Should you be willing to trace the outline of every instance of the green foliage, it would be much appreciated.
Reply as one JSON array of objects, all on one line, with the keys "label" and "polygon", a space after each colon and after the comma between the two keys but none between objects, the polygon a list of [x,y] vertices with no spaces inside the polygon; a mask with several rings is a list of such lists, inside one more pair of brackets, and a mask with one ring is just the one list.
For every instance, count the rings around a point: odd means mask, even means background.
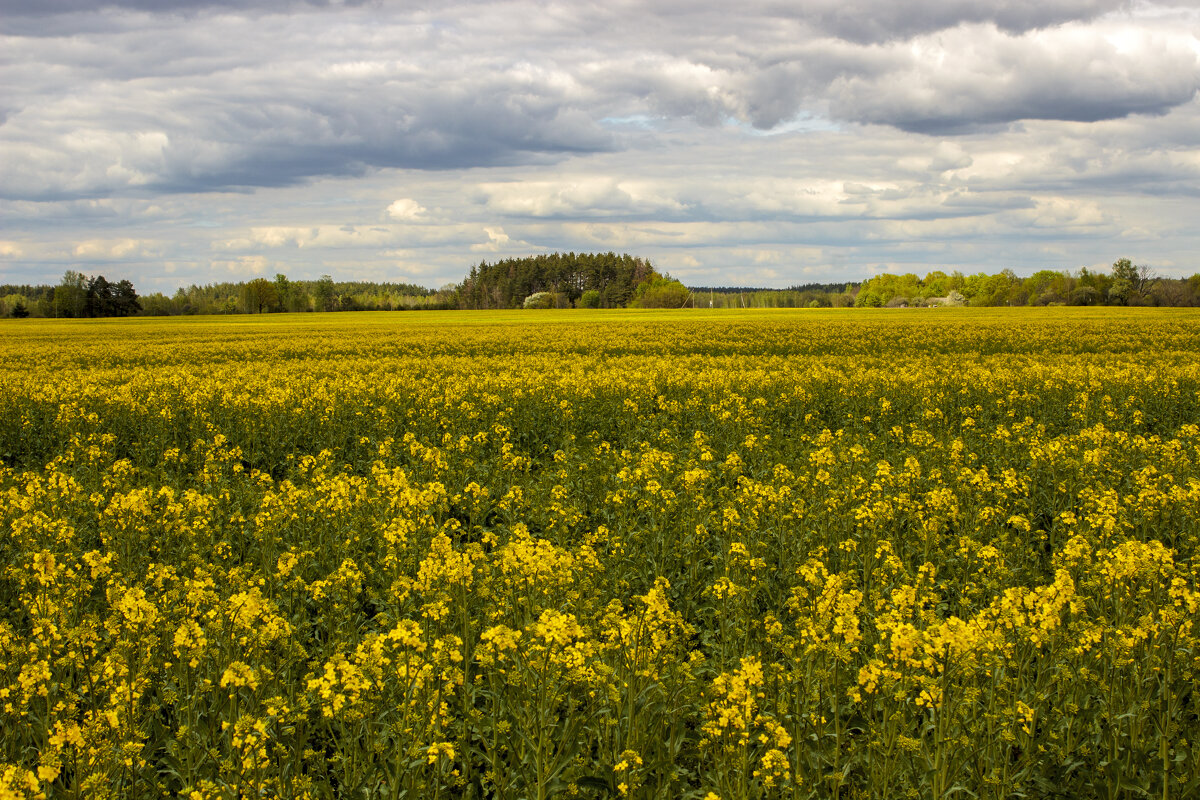
[{"label": "green foliage", "polygon": [[107,281],[101,274],[88,280],[86,298],[86,317],[124,317],[139,313],[142,309],[135,289],[128,280],[122,280],[114,284]]},{"label": "green foliage", "polygon": [[1102,296],[1096,288],[1091,286],[1079,286],[1071,292],[1070,299],[1070,304],[1082,306],[1095,305],[1101,301]]},{"label": "green foliage", "polygon": [[134,315],[142,311],[136,291],[127,279],[112,284],[102,275],[90,278],[77,271],[70,270],[65,273],[61,283],[52,290],[40,303],[43,315],[69,318],[88,317],[120,317]]},{"label": "green foliage", "polygon": [[291,291],[290,283],[285,274],[277,273],[274,279],[274,286],[278,307],[282,310],[288,310],[290,301]]},{"label": "green foliage", "polygon": [[896,298],[907,300],[915,299],[922,296],[922,284],[917,275],[909,273],[900,276],[884,273],[863,283],[856,298],[855,305],[859,307],[881,307],[887,305]]},{"label": "green foliage", "polygon": [[721,309],[752,308],[823,308],[852,306],[857,284],[809,284],[783,289],[774,289],[755,287],[688,287],[693,295],[688,307]]},{"label": "green foliage", "polygon": [[805,283],[782,289],[773,289],[758,287],[723,287],[695,286],[689,287],[694,296],[693,300],[696,308],[828,308],[833,307],[842,308],[852,306],[858,285],[851,283]]},{"label": "green foliage", "polygon": [[907,305],[959,304],[950,299],[957,292],[972,306],[1073,305],[1142,305],[1187,306],[1200,305],[1200,287],[1184,279],[1155,278],[1148,267],[1135,265],[1127,258],[1114,262],[1111,275],[1091,271],[1085,267],[1074,273],[1064,270],[1040,270],[1023,279],[1008,268],[994,275],[983,273],[967,276],[958,273],[930,272],[922,280],[913,274],[898,275],[882,274],[864,282],[859,289],[855,301],[857,307],[875,307]]},{"label": "green foliage", "polygon": [[[361,310],[400,310],[422,308],[448,308],[454,305],[453,292],[436,291],[412,284],[357,281],[335,281],[327,274],[317,281],[291,280],[279,273],[272,282],[261,278],[247,283],[228,282],[182,287],[170,298],[158,292],[143,298],[145,314],[153,316],[170,315],[253,313],[282,311],[295,312]],[[257,300],[264,296],[268,301],[260,307]]]},{"label": "green foliage", "polygon": [[639,284],[636,288],[634,298],[629,306],[643,308],[682,308],[692,294],[681,282],[666,276],[655,275]]},{"label": "green foliage", "polygon": [[322,275],[320,279],[316,282],[314,294],[316,305],[316,310],[323,311],[330,311],[335,310],[336,297],[332,279],[330,275]]},{"label": "green foliage", "polygon": [[55,289],[53,294],[54,316],[59,317],[72,318],[85,316],[87,308],[87,278],[82,273],[69,269],[64,275],[62,281]]},{"label": "green foliage", "polygon": [[497,309],[518,307],[526,297],[541,292],[552,292],[560,295],[569,303],[577,304],[583,293],[590,290],[598,292],[598,307],[608,308],[623,307],[629,303],[638,284],[657,274],[648,260],[614,253],[590,254],[570,252],[506,259],[490,264],[482,260],[456,288],[458,307],[466,309]]},{"label": "green foliage", "polygon": [[[57,286],[0,285],[0,316],[10,316],[18,297],[31,316],[66,317],[240,313],[471,308],[488,309],[520,307],[527,296],[545,291],[556,295],[555,307],[612,308],[636,304],[646,307],[746,308],[821,308],[956,305],[958,295],[970,306],[1076,305],[1200,306],[1200,275],[1179,279],[1155,277],[1149,267],[1122,258],[1113,263],[1111,274],[1080,268],[1078,272],[1045,269],[1023,279],[1007,268],[996,274],[931,271],[921,278],[914,274],[876,276],[859,285],[810,283],[785,289],[734,287],[691,287],[691,302],[678,287],[664,288],[663,279],[645,259],[611,253],[596,254],[557,253],[476,265],[462,283],[435,290],[407,283],[336,281],[328,274],[315,281],[290,279],[279,273],[274,278],[181,287],[171,297],[158,292],[140,297],[127,279],[112,284],[102,276],[91,277],[69,270]],[[653,290],[648,285],[638,298],[638,285],[654,280]]]},{"label": "green foliage", "polygon": [[248,313],[261,313],[278,309],[280,305],[280,298],[275,284],[260,277],[247,283],[242,288],[242,299],[244,310]]},{"label": "green foliage", "polygon": [[558,307],[559,303],[559,296],[553,292],[542,291],[532,294],[523,300],[522,307],[526,309],[549,309]]}]

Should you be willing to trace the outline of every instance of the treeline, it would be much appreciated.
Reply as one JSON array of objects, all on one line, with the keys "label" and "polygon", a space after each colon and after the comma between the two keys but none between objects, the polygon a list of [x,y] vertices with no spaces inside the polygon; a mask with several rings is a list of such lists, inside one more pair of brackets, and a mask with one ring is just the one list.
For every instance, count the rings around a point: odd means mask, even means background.
[{"label": "treeline", "polygon": [[1157,277],[1148,266],[1134,264],[1125,257],[1113,263],[1110,274],[1081,268],[1078,272],[1043,270],[1023,279],[1008,269],[993,275],[983,273],[967,276],[960,273],[930,272],[923,279],[914,274],[875,276],[858,287],[854,304],[858,307],[907,307],[931,305],[1012,306],[1042,305],[1200,306],[1200,274],[1180,279]]},{"label": "treeline", "polygon": [[451,290],[434,290],[408,283],[353,281],[335,281],[327,274],[316,280],[292,280],[279,273],[271,280],[260,278],[245,282],[228,282],[182,287],[169,297],[160,293],[147,295],[143,300],[146,315],[170,315],[383,310],[444,309],[457,307]]},{"label": "treeline", "polygon": [[33,316],[72,318],[121,317],[139,314],[143,310],[136,291],[130,281],[123,279],[112,283],[102,275],[89,277],[75,271],[68,271],[58,286],[27,286],[6,285],[0,286],[0,315],[18,318]]},{"label": "treeline", "polygon": [[69,270],[57,286],[0,285],[0,316],[78,317],[125,316],[136,314],[149,316],[367,310],[451,309],[457,307],[457,296],[453,289],[434,290],[408,283],[337,281],[326,275],[317,280],[291,280],[279,273],[272,281],[262,278],[244,282],[223,282],[182,287],[171,296],[155,293],[139,297],[128,279],[111,284],[101,276],[90,278]]},{"label": "treeline", "polygon": [[784,289],[774,289],[759,287],[691,287],[692,296],[686,307],[725,309],[732,308],[840,308],[853,306],[858,286],[853,283],[808,283]]},{"label": "treeline", "polygon": [[[522,307],[528,298],[537,298],[531,305],[558,307],[585,307],[608,308],[624,307],[638,301],[644,305],[668,301],[667,294],[673,299],[683,285],[658,274],[648,260],[624,254],[618,255],[612,252],[593,254],[569,252],[504,259],[490,264],[483,260],[475,266],[457,289],[459,307],[466,309],[498,309]],[[684,288],[679,303],[687,296]]]},{"label": "treeline", "polygon": [[2,284],[0,288],[0,317],[9,317],[22,318],[32,316],[37,312],[40,316],[41,301],[52,291],[53,287],[28,285]]},{"label": "treeline", "polygon": [[1108,273],[1081,268],[1078,272],[1043,270],[1023,278],[1006,269],[997,274],[932,271],[922,278],[915,274],[880,274],[860,283],[807,283],[780,290],[756,287],[687,287],[669,276],[658,273],[647,259],[612,252],[597,254],[558,253],[478,263],[461,283],[434,290],[408,283],[335,281],[327,274],[316,280],[290,280],[284,274],[241,282],[225,282],[181,287],[172,296],[156,293],[139,297],[131,283],[68,271],[57,286],[0,285],[0,316],[83,317],[373,310],[650,307],[665,308],[802,308],[1042,305],[1115,305],[1200,306],[1200,273],[1187,278],[1157,277],[1150,268],[1119,258]]},{"label": "treeline", "polygon": [[861,283],[811,283],[783,289],[744,287],[692,287],[693,298],[687,306],[722,308],[917,307],[943,305],[993,306],[1066,305],[1200,306],[1200,273],[1187,278],[1157,277],[1151,268],[1123,258],[1113,263],[1110,273],[1082,268],[1077,271],[1042,270],[1023,278],[1007,269],[995,274],[980,273],[971,275],[954,272],[932,271],[922,278],[915,274],[880,274]]}]

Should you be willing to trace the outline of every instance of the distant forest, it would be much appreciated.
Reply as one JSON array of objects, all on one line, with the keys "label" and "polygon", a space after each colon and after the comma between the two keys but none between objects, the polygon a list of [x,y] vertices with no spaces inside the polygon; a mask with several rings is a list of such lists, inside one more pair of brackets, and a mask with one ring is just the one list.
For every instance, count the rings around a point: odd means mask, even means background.
[{"label": "distant forest", "polygon": [[965,276],[960,273],[930,272],[923,279],[914,274],[876,276],[863,283],[856,292],[854,305],[858,307],[905,307],[933,305],[1012,306],[1043,305],[1200,306],[1200,273],[1181,279],[1157,277],[1150,268],[1134,264],[1127,258],[1115,261],[1109,274],[1081,268],[1078,272],[1043,270],[1023,279],[1008,269],[994,275],[980,274]]},{"label": "distant forest", "polygon": [[101,275],[88,277],[76,271],[68,271],[58,286],[34,286],[0,285],[0,316],[20,318],[31,316],[60,317],[121,317],[139,314],[143,311],[136,290],[128,279],[111,282]]},{"label": "distant forest", "polygon": [[335,281],[328,274],[317,280],[290,280],[286,276],[188,286],[168,296],[158,292],[140,297],[128,279],[114,281],[69,270],[58,285],[0,285],[0,317],[84,317],[379,310],[658,307],[662,308],[913,307],[940,305],[1113,305],[1200,306],[1200,273],[1187,278],[1158,277],[1152,270],[1123,258],[1116,261],[1109,272],[1043,270],[1024,278],[1007,269],[997,274],[931,271],[922,278],[915,274],[880,274],[860,283],[807,283],[784,289],[752,287],[688,287],[667,275],[660,274],[648,259],[610,252],[594,254],[554,253],[475,264],[461,283],[435,290],[407,283]]},{"label": "distant forest", "polygon": [[[147,316],[364,310],[450,309],[458,307],[454,290],[433,290],[407,283],[351,281],[334,281],[328,274],[317,280],[292,280],[277,274],[273,280],[259,278],[243,282],[227,282],[181,287],[171,297],[158,292],[143,296],[132,295],[141,309],[135,313]],[[0,316],[82,317],[89,316],[116,316],[108,313],[87,313],[86,307],[74,299],[78,294],[72,290],[74,273],[69,273],[58,286],[0,286]]]},{"label": "distant forest", "polygon": [[763,287],[691,287],[692,296],[686,307],[707,308],[837,308],[853,306],[859,284],[853,283],[807,283],[783,289],[775,289]]},{"label": "distant forest", "polygon": [[457,288],[459,307],[471,309],[501,309],[523,306],[528,298],[540,295],[546,298],[534,304],[561,307],[577,306],[607,308],[625,307],[635,300],[639,286],[662,278],[648,260],[624,254],[618,255],[612,252],[597,254],[578,254],[571,252],[505,259],[491,264],[481,261]]}]

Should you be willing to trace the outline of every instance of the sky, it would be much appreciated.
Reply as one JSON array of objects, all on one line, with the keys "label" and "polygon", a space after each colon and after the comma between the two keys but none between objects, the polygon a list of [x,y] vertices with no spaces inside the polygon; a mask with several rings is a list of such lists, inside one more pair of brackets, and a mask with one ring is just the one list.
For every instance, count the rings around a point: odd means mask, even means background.
[{"label": "sky", "polygon": [[1165,277],[1200,272],[1200,1],[1042,0],[678,0],[579,2],[432,2],[296,0],[0,0],[0,283],[57,283],[66,270],[130,279],[142,294],[195,284],[266,277],[410,282],[433,288],[461,280],[473,263],[546,252],[622,252],[640,256],[691,286],[771,286],[858,280],[880,273],[1106,268],[1125,256]]}]

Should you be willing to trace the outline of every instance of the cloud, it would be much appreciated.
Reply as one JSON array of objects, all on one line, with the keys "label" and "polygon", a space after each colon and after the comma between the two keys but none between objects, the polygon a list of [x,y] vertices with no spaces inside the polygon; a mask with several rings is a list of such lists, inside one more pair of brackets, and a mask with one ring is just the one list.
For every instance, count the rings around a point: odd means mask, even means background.
[{"label": "cloud", "polygon": [[478,188],[478,200],[496,212],[512,216],[525,216],[543,218],[567,218],[579,216],[614,216],[654,212],[674,212],[682,209],[682,203],[669,195],[669,190],[650,181],[620,181],[605,175],[563,176],[553,181],[526,181],[481,184]]},{"label": "cloud", "polygon": [[1112,216],[1102,210],[1098,202],[1060,197],[1048,197],[1038,201],[1033,208],[1013,212],[1034,227],[1052,230],[1058,233],[1069,230],[1082,228],[1094,230],[1112,222]]},{"label": "cloud", "polygon": [[973,159],[959,144],[947,142],[940,142],[936,147],[933,155],[929,160],[927,168],[932,172],[943,173],[968,168],[973,164]]},{"label": "cloud", "polygon": [[0,0],[0,12],[20,16],[39,16],[73,14],[102,11],[115,8],[132,9],[160,13],[194,12],[207,9],[231,8],[241,10],[255,9],[264,10],[280,10],[300,7],[325,8],[355,7],[373,2],[373,0],[256,0],[249,2],[242,0]]},{"label": "cloud", "polygon": [[[1184,272],[1200,243],[1192,222],[1200,189],[1197,11],[1193,3],[1128,3],[1117,0],[940,0],[815,0],[803,4],[746,0],[735,15],[715,0],[618,0],[603,4],[534,4],[532,0],[338,3],[295,0],[0,1],[0,30],[6,58],[0,69],[0,239],[16,243],[22,270],[40,269],[54,281],[67,268],[112,270],[117,259],[159,286],[258,269],[303,276],[416,274],[433,286],[462,277],[472,258],[557,250],[625,249],[721,284],[743,275],[786,283],[790,267],[812,280],[883,264],[1043,266],[1052,251],[1109,263],[1116,243],[1136,241],[1146,254]],[[160,261],[176,268],[170,279],[160,276]]]},{"label": "cloud", "polygon": [[148,250],[147,243],[132,238],[123,238],[121,239],[91,239],[77,243],[72,250],[72,254],[77,257],[107,259],[122,258],[133,254],[146,255]]},{"label": "cloud", "polygon": [[612,149],[612,135],[574,103],[572,81],[561,71],[496,54],[439,43],[428,26],[410,19],[398,20],[369,52],[347,57],[346,38],[374,37],[369,14],[347,22],[347,29],[334,29],[304,13],[281,19],[279,25],[262,25],[249,18],[229,15],[182,23],[130,13],[113,15],[113,29],[82,36],[14,37],[11,55],[19,87],[0,135],[5,150],[18,156],[0,163],[0,196],[40,200],[107,196],[140,191],[191,192],[294,185],[322,176],[358,176],[382,168],[444,169],[551,161],[572,153]]},{"label": "cloud", "polygon": [[[549,15],[517,2],[503,8],[459,2],[433,12],[386,3],[363,6],[280,1],[233,8],[209,2],[175,2],[166,7],[200,14],[186,19],[148,10],[152,4],[125,1],[124,10],[84,15],[77,32],[65,27],[77,16],[54,17],[45,30],[9,36],[10,78],[0,142],[10,156],[0,164],[0,198],[44,200],[135,196],[139,193],[235,191],[300,184],[328,176],[354,178],[386,168],[441,170],[558,163],[569,157],[630,148],[638,137],[617,133],[605,120],[641,115],[648,120],[688,120],[712,127],[739,121],[769,131],[809,114],[927,134],[971,132],[1033,119],[1092,121],[1166,112],[1188,102],[1200,87],[1197,38],[1174,17],[1148,18],[1138,26],[1102,15],[1125,6],[1097,0],[1067,0],[1048,5],[1029,2],[888,4],[819,2],[798,13],[761,3],[719,21],[716,6],[703,4],[668,26],[669,2],[594,10],[572,7]],[[111,6],[62,1],[42,9],[58,12]],[[34,13],[34,4],[13,3],[12,13]],[[548,206],[529,209],[535,216],[553,212]],[[596,33],[581,46],[580,29]],[[270,23],[245,11],[271,13]]]},{"label": "cloud", "polygon": [[966,24],[990,23],[1009,33],[1021,33],[1074,21],[1089,21],[1108,13],[1130,8],[1130,0],[995,0],[988,2],[973,0],[907,0],[903,2],[882,2],[878,0],[818,0],[803,4],[803,15],[816,29],[850,41],[864,43],[898,40]]},{"label": "cloud", "polygon": [[387,213],[390,218],[398,220],[415,220],[420,218],[426,213],[426,209],[415,200],[408,198],[402,198],[394,201],[387,207]]},{"label": "cloud", "polygon": [[1066,27],[1012,37],[993,28],[963,27],[890,48],[887,68],[873,74],[865,70],[835,80],[829,87],[830,111],[836,118],[887,125],[922,133],[956,133],[1028,119],[1092,122],[1138,114],[1162,114],[1191,100],[1200,88],[1200,65],[1194,37],[1148,32],[1131,36],[1118,25],[1083,28]]},{"label": "cloud", "polygon": [[483,230],[487,237],[487,241],[482,243],[473,244],[469,249],[473,252],[499,252],[507,246],[510,242],[510,237],[504,232],[503,228],[497,227],[485,227]]},{"label": "cloud", "polygon": [[286,226],[275,226],[257,227],[251,230],[248,236],[217,243],[218,249],[242,249],[257,247],[272,249],[283,248],[352,248],[389,246],[398,240],[399,234],[389,226],[375,226],[363,227],[348,225],[317,225],[308,227]]},{"label": "cloud", "polygon": [[[1032,119],[1092,121],[1166,112],[1190,101],[1200,86],[1197,40],[1180,9],[1130,25],[1124,17],[1102,16],[1126,5],[1098,0],[990,3],[809,3],[800,11],[758,2],[732,18],[715,4],[700,4],[668,25],[669,2],[596,9],[569,7],[547,15],[520,1],[500,6],[459,2],[430,11],[385,2],[372,5],[272,2],[243,5],[173,2],[164,8],[194,13],[184,19],[148,2],[101,4],[69,1],[36,8],[58,12],[107,9],[90,14],[53,16],[39,30],[36,16],[7,39],[9,80],[0,143],[10,156],[0,163],[0,198],[37,201],[296,186],[323,177],[360,177],[381,169],[449,170],[515,165],[537,166],[637,146],[638,134],[618,131],[605,120],[642,116],[654,126],[681,119],[712,127],[741,122],[768,131],[808,117],[887,126],[925,134],[960,134]],[[8,3],[12,14],[35,14],[33,3]],[[545,203],[530,214],[554,213]]]},{"label": "cloud", "polygon": [[214,260],[210,262],[211,268],[224,272],[231,276],[233,280],[246,280],[248,275],[259,276],[266,274],[272,263],[266,257],[259,255],[249,255],[230,260]]},{"label": "cloud", "polygon": [[[1130,0],[995,0],[986,4],[971,0],[906,0],[900,3],[883,0],[811,0],[801,4],[764,0],[745,0],[739,7],[740,16],[770,19],[776,27],[783,23],[798,23],[811,30],[861,43],[903,38],[964,23],[992,23],[1005,31],[1020,32],[1075,21],[1086,21],[1132,7]],[[520,16],[524,27],[533,27],[544,33],[555,31],[556,23],[569,22],[590,34],[615,19],[641,17],[645,26],[657,31],[660,25],[680,26],[680,18],[691,17],[690,27],[705,30],[727,30],[731,20],[727,3],[709,0],[653,0],[636,2],[616,2],[594,9],[555,8],[548,15],[545,8],[510,2],[504,4],[508,16]],[[0,0],[0,12],[17,16],[49,16],[125,9],[164,14],[195,13],[207,10],[250,12],[275,12],[309,10],[341,11],[366,6],[383,11],[401,4],[387,0]],[[485,0],[441,4],[445,7],[477,12],[490,3]]]}]

